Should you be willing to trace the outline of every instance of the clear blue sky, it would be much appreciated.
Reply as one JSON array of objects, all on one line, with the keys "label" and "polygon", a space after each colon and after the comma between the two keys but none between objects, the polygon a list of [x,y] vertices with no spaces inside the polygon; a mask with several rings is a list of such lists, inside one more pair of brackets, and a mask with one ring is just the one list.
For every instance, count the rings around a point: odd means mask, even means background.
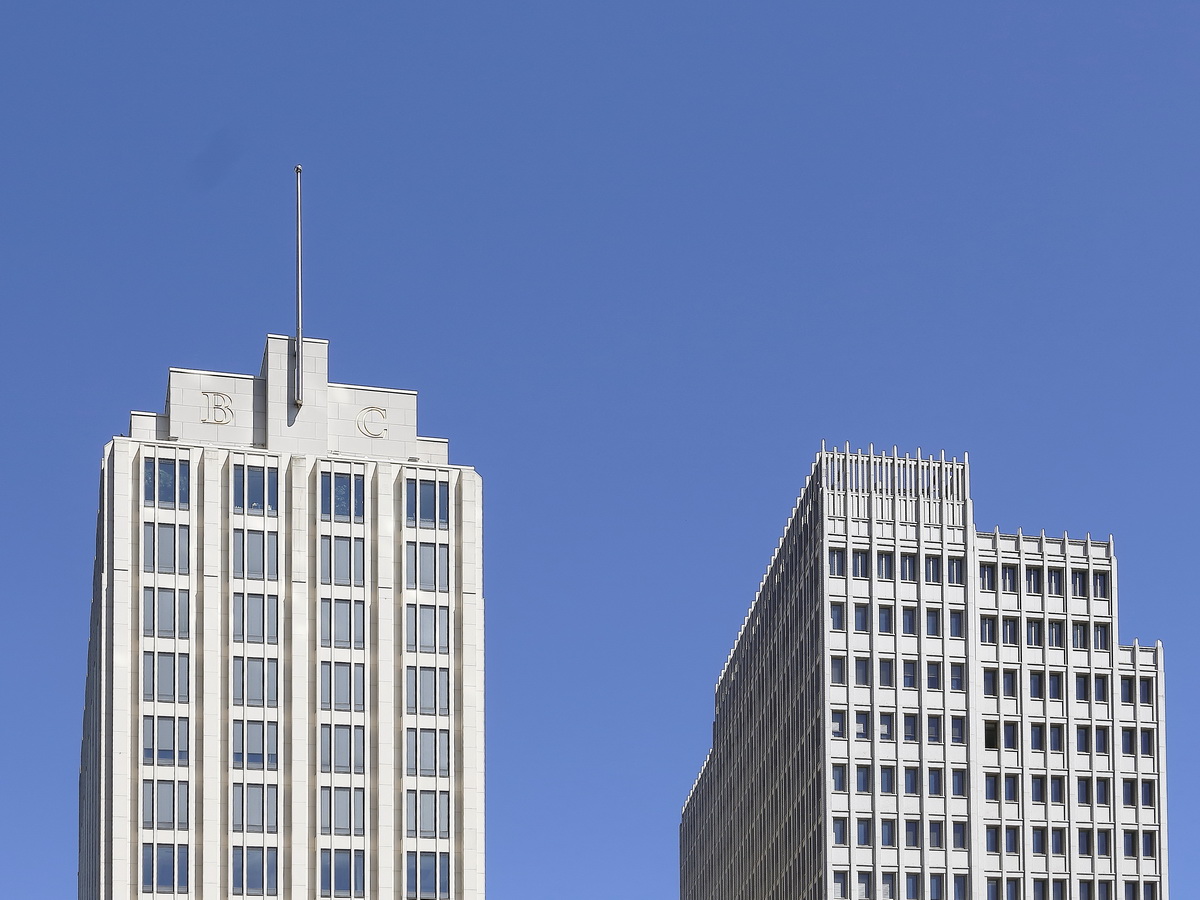
[{"label": "clear blue sky", "polygon": [[1168,641],[1173,877],[1179,889],[1200,879],[1200,772],[1191,764],[1200,735],[1196,536],[1197,286],[1200,279],[1200,6],[1194,3],[909,3],[517,2],[10,4],[0,15],[0,282],[5,330],[0,698],[0,868],[9,897],[66,897],[74,894],[77,771],[99,451],[134,409],[161,409],[168,365],[256,372],[264,333],[292,327],[292,165],[306,170],[307,332],[330,339],[334,379],[419,389],[422,433],[450,437],[452,461],[476,465],[485,477],[489,664],[489,883],[491,900],[675,898],[677,813],[709,744],[712,686],[820,440],[971,453],[978,526],[1116,536],[1121,568],[1122,640]]}]

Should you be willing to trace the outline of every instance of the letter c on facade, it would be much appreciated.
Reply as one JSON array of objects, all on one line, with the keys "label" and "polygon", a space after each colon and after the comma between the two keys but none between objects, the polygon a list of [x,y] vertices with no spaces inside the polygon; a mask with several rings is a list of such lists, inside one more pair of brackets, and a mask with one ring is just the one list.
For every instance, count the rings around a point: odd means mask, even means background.
[{"label": "letter c on facade", "polygon": [[356,419],[357,428],[363,435],[373,438],[381,438],[386,437],[388,430],[386,423],[387,412],[379,407],[368,407],[361,410]]}]

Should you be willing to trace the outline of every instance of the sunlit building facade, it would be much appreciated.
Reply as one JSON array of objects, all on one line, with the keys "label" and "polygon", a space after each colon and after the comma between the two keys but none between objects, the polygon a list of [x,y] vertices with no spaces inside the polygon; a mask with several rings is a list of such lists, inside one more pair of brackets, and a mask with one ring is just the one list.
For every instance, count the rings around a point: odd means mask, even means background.
[{"label": "sunlit building facade", "polygon": [[258,376],[171,368],[164,413],[133,412],[128,435],[114,438],[103,451],[80,779],[79,896],[88,900],[153,895],[407,898],[481,900],[484,896],[483,601],[481,583],[481,480],[472,468],[449,464],[447,441],[417,436],[415,392],[329,383],[327,342],[306,338],[298,367],[296,339],[270,335]]},{"label": "sunlit building facade", "polygon": [[683,810],[680,838],[681,900],[822,900],[843,897],[927,900],[1168,900],[1163,647],[1118,644],[1117,566],[1111,540],[975,531],[967,461],[856,452],[845,449],[819,453],[716,687],[713,745]]}]

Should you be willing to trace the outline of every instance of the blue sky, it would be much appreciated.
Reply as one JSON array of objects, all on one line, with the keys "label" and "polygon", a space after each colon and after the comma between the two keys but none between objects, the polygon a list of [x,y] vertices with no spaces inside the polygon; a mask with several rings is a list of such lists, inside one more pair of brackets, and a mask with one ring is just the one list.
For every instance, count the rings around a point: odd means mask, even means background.
[{"label": "blue sky", "polygon": [[485,477],[489,664],[489,887],[492,900],[674,898],[678,811],[709,744],[712,686],[821,439],[971,455],[978,526],[1118,537],[1123,640],[1167,640],[1174,884],[1198,880],[1200,777],[1188,761],[1200,736],[1194,539],[1200,180],[1200,6],[1181,3],[735,3],[608,0],[604,2],[408,3],[11,4],[0,16],[0,288],[6,325],[3,566],[0,690],[7,727],[0,749],[0,859],[12,897],[63,897],[74,892],[75,800],[99,452],[133,409],[161,409],[168,365],[257,372],[264,333],[292,327],[292,165],[306,168],[306,333],[330,339],[333,379],[419,389],[422,433],[450,437],[452,461],[476,465]]}]

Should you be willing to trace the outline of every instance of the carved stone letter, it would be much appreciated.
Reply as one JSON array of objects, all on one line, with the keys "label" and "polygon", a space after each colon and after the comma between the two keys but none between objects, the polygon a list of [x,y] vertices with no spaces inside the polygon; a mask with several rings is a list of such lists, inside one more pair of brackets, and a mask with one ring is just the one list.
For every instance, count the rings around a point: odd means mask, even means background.
[{"label": "carved stone letter", "polygon": [[231,398],[226,393],[206,391],[202,392],[206,402],[202,422],[210,424],[221,425],[232,424],[234,420],[234,415]]},{"label": "carved stone letter", "polygon": [[386,410],[378,407],[366,407],[360,411],[356,419],[357,428],[363,435],[373,438],[382,438],[387,436],[388,430],[386,423]]}]

